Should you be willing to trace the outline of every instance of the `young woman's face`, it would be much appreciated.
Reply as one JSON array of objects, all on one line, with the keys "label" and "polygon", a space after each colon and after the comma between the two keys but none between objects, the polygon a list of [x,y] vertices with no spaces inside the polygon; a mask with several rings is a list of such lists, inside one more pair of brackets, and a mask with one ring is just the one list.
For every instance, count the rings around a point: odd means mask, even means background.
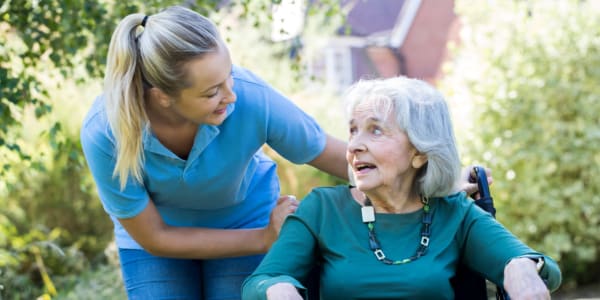
[{"label": "young woman's face", "polygon": [[231,75],[232,69],[232,62],[227,48],[222,44],[217,51],[208,53],[201,58],[190,61],[185,67],[187,72],[187,77],[191,84],[190,87],[182,90],[180,96],[173,105],[174,111],[181,117],[186,120],[199,124],[219,125],[225,120],[226,116],[227,106],[236,101],[236,96],[232,89],[233,87],[233,80]]},{"label": "young woman's face", "polygon": [[393,116],[384,116],[368,105],[359,105],[352,113],[349,126],[349,139],[347,153],[347,160],[351,167],[357,188],[366,193],[384,193],[397,192],[404,186],[410,187],[417,170],[412,166],[412,162],[417,152],[406,134],[396,124]]}]

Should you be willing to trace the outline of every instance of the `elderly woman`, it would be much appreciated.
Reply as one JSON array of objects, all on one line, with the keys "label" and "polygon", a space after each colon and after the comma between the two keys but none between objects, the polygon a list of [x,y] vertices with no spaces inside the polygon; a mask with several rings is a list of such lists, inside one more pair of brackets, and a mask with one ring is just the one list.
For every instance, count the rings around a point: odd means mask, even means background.
[{"label": "elderly woman", "polygon": [[302,283],[317,263],[321,265],[321,299],[453,299],[454,295],[450,280],[455,274],[460,258],[469,267],[507,290],[512,299],[550,299],[549,290],[557,289],[561,280],[560,271],[555,261],[525,245],[488,214],[475,205],[465,192],[456,193],[460,164],[448,109],[442,95],[422,81],[400,77],[391,79],[361,81],[352,87],[346,96],[349,121],[349,139],[346,157],[351,167],[356,186],[340,186],[315,189],[303,200],[295,214],[288,217],[283,226],[279,238],[258,268],[243,284],[243,299],[301,299],[306,292]]}]

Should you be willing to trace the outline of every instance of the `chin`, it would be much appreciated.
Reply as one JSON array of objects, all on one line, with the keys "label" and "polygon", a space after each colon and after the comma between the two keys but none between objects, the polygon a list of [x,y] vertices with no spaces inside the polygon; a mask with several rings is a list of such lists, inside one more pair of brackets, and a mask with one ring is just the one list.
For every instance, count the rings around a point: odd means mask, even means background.
[{"label": "chin", "polygon": [[215,118],[211,118],[207,120],[204,120],[206,121],[202,123],[215,126],[218,126],[222,124],[225,120],[227,118],[221,117],[217,117]]},{"label": "chin", "polygon": [[369,184],[364,182],[356,181],[355,184],[357,189],[363,192],[366,192],[375,188],[372,184]]}]

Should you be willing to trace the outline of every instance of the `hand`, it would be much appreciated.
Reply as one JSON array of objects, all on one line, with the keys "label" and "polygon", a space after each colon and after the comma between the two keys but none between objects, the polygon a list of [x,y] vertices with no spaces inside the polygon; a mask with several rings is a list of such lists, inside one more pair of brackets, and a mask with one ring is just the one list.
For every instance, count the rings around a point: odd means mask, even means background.
[{"label": "hand", "polygon": [[[465,191],[467,195],[472,196],[476,200],[480,198],[479,194],[477,193],[478,189],[478,186],[476,182],[470,182],[471,178],[474,178],[475,174],[473,171],[473,166],[468,166],[462,169],[461,176],[461,180],[459,183],[460,190]],[[493,184],[493,179],[491,175],[491,170],[488,168],[484,168],[486,173],[487,180],[489,185]]]},{"label": "hand", "polygon": [[536,268],[536,263],[532,260],[528,258],[514,258],[506,266],[504,270],[504,287],[511,299],[517,300],[526,299],[551,299],[549,291],[539,275]]},{"label": "hand", "polygon": [[270,221],[269,225],[265,229],[265,235],[264,242],[267,250],[271,247],[272,243],[278,238],[281,227],[286,217],[290,214],[294,213],[298,206],[298,202],[294,196],[288,195],[290,196],[282,196],[278,198],[276,206],[271,213],[270,217]]},{"label": "hand", "polygon": [[266,293],[267,299],[272,300],[301,300],[303,299],[296,288],[296,287],[289,283],[278,283],[268,287]]}]

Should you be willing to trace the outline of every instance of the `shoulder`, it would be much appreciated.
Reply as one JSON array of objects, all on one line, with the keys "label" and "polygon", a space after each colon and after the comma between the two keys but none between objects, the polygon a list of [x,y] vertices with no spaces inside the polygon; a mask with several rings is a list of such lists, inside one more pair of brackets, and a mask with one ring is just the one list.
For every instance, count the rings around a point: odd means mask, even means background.
[{"label": "shoulder", "polygon": [[338,211],[340,206],[348,201],[348,194],[349,196],[348,186],[344,185],[337,185],[339,186],[323,187],[314,188],[306,197],[302,199],[296,213],[300,216],[308,214],[314,215],[317,214],[325,214],[329,212]]},{"label": "shoulder", "polygon": [[348,186],[341,185],[329,187],[321,187],[313,189],[306,197],[302,199],[296,212],[288,217],[300,221],[316,235],[330,228],[332,224],[342,223],[342,220],[347,218],[349,200],[348,197],[349,195]]},{"label": "shoulder", "polygon": [[108,122],[104,105],[105,101],[103,95],[99,95],[93,102],[91,106],[83,120],[82,129],[87,131],[92,130],[97,130],[101,128],[108,126]]},{"label": "shoulder", "polygon": [[249,70],[240,66],[233,65],[232,76],[234,83],[234,90],[246,91],[251,90],[270,90],[272,87],[261,78]]},{"label": "shoulder", "polygon": [[80,134],[82,144],[85,147],[92,144],[99,145],[103,147],[108,147],[114,144],[114,139],[111,133],[104,106],[104,97],[100,94],[94,101],[83,121]]},{"label": "shoulder", "polygon": [[436,202],[433,207],[439,217],[445,220],[445,225],[452,226],[461,226],[465,228],[468,228],[474,224],[481,221],[487,222],[489,221],[494,223],[498,222],[492,217],[492,215],[481,208],[476,204],[474,200],[467,196],[464,191],[449,196],[431,199]]},{"label": "shoulder", "polygon": [[455,219],[462,221],[466,218],[476,218],[483,215],[488,214],[476,205],[474,200],[467,196],[465,192],[462,191],[457,193],[449,195],[444,197],[441,197],[430,199],[436,203],[433,205],[435,210],[438,211],[438,214],[442,214],[450,218]]},{"label": "shoulder", "polygon": [[448,195],[444,197],[435,198],[431,200],[436,201],[438,206],[443,209],[463,211],[469,210],[471,206],[473,206],[474,202],[471,198],[467,197],[466,193],[463,191],[457,193]]}]

